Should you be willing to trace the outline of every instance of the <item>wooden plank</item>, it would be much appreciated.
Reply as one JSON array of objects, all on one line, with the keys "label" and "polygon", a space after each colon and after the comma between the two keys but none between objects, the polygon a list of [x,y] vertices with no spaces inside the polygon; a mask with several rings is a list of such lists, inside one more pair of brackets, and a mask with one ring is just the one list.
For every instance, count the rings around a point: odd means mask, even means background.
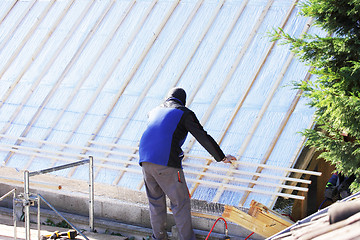
[{"label": "wooden plank", "polygon": [[[128,76],[126,81],[131,81],[131,80],[149,52],[158,36],[162,31],[171,16],[175,10],[179,3],[179,0],[175,0],[167,13],[162,21],[153,34],[150,40],[140,56],[132,70]],[[131,120],[131,119],[137,111],[142,102],[150,88],[152,87],[152,85],[156,78],[152,78],[151,81],[147,81],[145,88],[137,99],[132,109],[128,114],[125,121],[124,122],[117,133],[115,138],[116,138],[115,142],[119,141],[118,140],[122,135]]]},{"label": "wooden plank", "polygon": [[0,19],[0,26],[2,23],[14,7],[18,1],[19,0],[13,0],[13,1],[9,6],[7,10],[6,9],[4,14]]},{"label": "wooden plank", "polygon": [[[57,151],[57,155],[50,156],[49,154],[55,154],[48,150],[44,150],[35,152],[33,151],[37,149],[31,149],[30,147],[18,146],[15,148],[5,148],[0,145],[0,150],[7,151],[12,151],[13,153],[17,153],[27,155],[35,156],[43,158],[51,159],[55,161],[60,161],[73,162],[75,158],[82,159],[86,158],[88,156],[77,154]],[[295,195],[286,194],[272,191],[253,189],[248,188],[230,184],[226,184],[217,182],[201,180],[191,179],[191,178],[186,181],[191,182],[199,182],[202,184],[214,187],[215,186],[220,187],[220,186],[226,189],[231,189],[237,191],[243,191],[248,190],[264,194],[296,199],[303,199],[303,197]],[[136,169],[123,166],[108,165],[100,163],[96,163],[95,166],[98,167],[111,168],[109,169],[125,171],[141,174],[141,169],[138,168]],[[133,165],[138,166],[138,164],[133,162],[129,162],[124,160],[118,160],[114,159],[113,161],[118,163],[129,164]],[[104,160],[110,161],[110,159],[104,158],[96,158],[98,160],[106,161]],[[222,180],[222,175],[217,176]]]},{"label": "wooden plank", "polygon": [[[171,54],[177,45],[185,31],[189,25],[199,8],[203,2],[203,0],[198,1],[189,17],[182,27],[180,31],[172,44],[167,51],[160,64],[155,71],[152,76],[145,89],[137,100],[133,109],[128,115],[126,122],[122,126],[117,134],[114,145],[116,143],[128,125],[130,121],[132,116],[137,112],[139,106],[145,97],[150,88],[151,88],[152,84],[156,79],[158,75],[169,58]],[[157,33],[149,43],[146,49],[143,54],[144,57],[140,60],[138,65],[140,65],[143,60],[145,56],[164,27],[173,12],[178,5],[180,1],[175,1],[167,15],[162,22],[162,23],[158,28]],[[124,173],[124,172],[114,180],[113,184],[118,184]],[[141,183],[138,188],[142,187]],[[132,78],[133,74],[129,76]],[[136,150],[133,152],[136,153]],[[131,161],[131,159],[128,160]]]},{"label": "wooden plank", "polygon": [[[140,31],[143,26],[143,25],[157,2],[157,0],[154,0],[147,9],[133,31],[130,36],[127,40],[125,45],[124,45],[116,59],[111,66],[110,69],[106,75],[103,80],[104,84],[110,78],[117,67],[119,63],[129,48],[130,45],[134,40],[137,35]],[[103,117],[100,121],[92,135],[92,137],[87,141],[93,141],[101,130],[107,119],[110,115],[110,114],[113,110],[125,89],[129,83],[130,79],[128,82],[124,82],[122,86],[118,92],[117,92],[116,96],[110,105]]]},{"label": "wooden plank", "polygon": [[[231,24],[223,38],[217,50],[212,59],[212,60],[207,69],[203,75],[201,82],[201,84],[203,83],[220,53],[223,47],[228,39],[236,24],[246,6],[249,0],[245,0],[242,4],[234,18],[234,19]],[[211,110],[208,109],[206,113],[204,118],[200,121],[203,123],[207,121],[210,115],[216,104],[220,98],[225,87],[222,87],[220,92],[219,90],[215,96],[215,100],[213,100],[210,107],[209,107]],[[191,149],[195,142],[195,138],[192,138],[189,142],[187,149]],[[200,184],[195,184],[190,191],[190,195],[194,194],[195,191],[199,185]],[[211,164],[213,160],[208,160],[203,169],[202,172],[205,172],[207,169],[206,165],[207,166]],[[198,85],[197,89],[191,97],[189,102],[192,102],[195,96],[196,91],[197,92],[201,85]],[[226,78],[222,86],[226,85],[231,78],[229,77],[230,78]],[[197,179],[202,179],[202,174],[201,174],[197,176]],[[186,160],[186,155],[184,160]]]},{"label": "wooden plank", "polygon": [[[7,44],[8,42],[13,36],[15,32],[18,28],[19,26],[24,20],[27,15],[31,10],[32,8],[35,4],[37,0],[32,0],[29,4],[28,6],[23,12],[20,16],[18,16],[17,20],[13,27],[3,40],[0,45],[0,51],[2,51]],[[2,102],[1,100],[0,103]],[[0,107],[2,106],[1,104]]]},{"label": "wooden plank", "polygon": [[232,222],[241,226],[266,238],[271,236],[278,232],[272,230],[271,227],[269,227],[265,226],[262,222],[258,221],[253,217],[246,213],[232,206],[227,206],[226,204],[224,212],[222,216],[224,218],[228,221]]},{"label": "wooden plank", "polygon": [[[220,180],[224,180],[225,179],[233,183],[256,183],[259,185],[273,187],[284,189],[290,189],[298,191],[303,191],[307,192],[309,190],[305,187],[299,187],[293,188],[296,186],[292,186],[281,184],[273,183],[265,181],[257,182],[250,179],[227,176],[222,175],[220,174],[216,174],[208,172],[204,172],[203,175],[203,177],[217,178]],[[188,174],[191,174],[198,175],[198,171],[190,170],[188,170],[184,171]],[[198,179],[196,180],[200,180],[202,179]],[[201,182],[199,181],[198,181],[199,183]]]},{"label": "wooden plank", "polygon": [[[21,137],[6,135],[0,135],[2,137],[12,139],[19,140],[23,142],[31,142],[40,144],[44,144],[57,147],[65,147],[71,149],[80,149],[78,150],[84,149],[87,151],[103,153],[114,155],[131,157],[132,158],[137,158],[139,154],[132,154],[116,151],[111,151],[103,149],[99,149],[90,147],[76,146],[76,145],[60,143]],[[67,153],[60,151],[49,150],[22,146],[7,144],[2,143],[0,146],[6,147],[10,151],[13,149],[24,149],[29,151],[38,152],[44,152],[48,154],[57,155],[64,155],[71,156],[76,158],[80,156],[81,159],[84,155],[82,154],[77,154]],[[301,182],[307,184],[311,183],[310,181],[306,181],[296,178],[287,178],[275,176],[269,176],[263,175],[263,177],[268,177],[277,179],[281,179],[284,181],[288,181]],[[203,164],[189,163],[184,163],[184,166],[189,166],[195,168],[203,168]],[[120,163],[124,164],[127,161],[117,159],[105,158],[108,160],[116,163]],[[243,172],[237,171],[238,174],[243,174],[252,176],[252,173],[248,172]],[[133,147],[129,147],[120,145],[117,145],[118,148],[133,149]],[[209,166],[208,168],[215,171],[219,169],[215,166]],[[206,173],[206,176],[213,177],[217,175],[210,173]],[[191,171],[185,169],[186,173],[191,173]],[[225,177],[222,175],[218,175],[222,178]],[[228,179],[235,179],[233,176]],[[137,165],[137,162],[132,164]],[[110,144],[106,144],[104,145],[108,145]],[[309,171],[310,173],[313,171]]]},{"label": "wooden plank", "polygon": [[[101,25],[107,14],[112,8],[115,2],[115,0],[111,0],[108,4],[106,8],[105,7],[102,13],[93,26],[86,36],[80,47],[76,52],[76,53],[64,70],[59,79],[61,83],[62,81],[70,70],[75,62],[78,60],[82,52],[85,48],[90,40],[99,28]],[[71,103],[78,91],[81,87],[85,80],[86,79],[82,79],[82,81],[78,81],[75,87],[70,96],[66,100],[62,109],[58,114],[54,121],[53,121],[52,125],[47,132],[45,139],[49,137],[51,132],[63,115],[65,111]],[[68,143],[72,137],[74,133],[78,127],[78,125],[75,125],[65,142]],[[77,123],[81,122],[84,118],[78,118]],[[75,171],[76,168],[72,168],[71,171]],[[55,162],[52,163],[55,164]]]},{"label": "wooden plank", "polygon": [[191,52],[190,56],[181,69],[182,69],[180,73],[174,82],[172,86],[173,87],[175,87],[177,85],[181,78],[191,61],[198,49],[206,35],[211,27],[215,20],[225,1],[226,0],[220,0],[213,13],[210,19],[209,20],[207,25],[202,32],[200,36],[200,39],[198,39],[190,52]]},{"label": "wooden plank", "polygon": [[[121,24],[129,13],[136,1],[137,0],[132,0],[134,1],[130,2],[124,13],[120,19],[118,23],[117,27],[108,37],[103,46],[98,52],[97,56],[88,69],[88,70],[83,78],[84,79],[86,79],[89,75],[92,69],[98,61],[103,52],[105,47],[107,47],[107,45],[115,34],[119,28]],[[94,92],[93,97],[91,101],[90,100],[87,106],[85,111],[84,109],[82,115],[78,118],[83,119],[86,114],[89,110],[105,85],[108,79],[107,78],[103,80],[101,85],[97,88],[95,94]],[[50,128],[47,134],[45,140],[49,137],[52,130],[52,128]],[[79,122],[75,124],[76,126],[80,125],[81,121],[77,121]],[[60,117],[59,119],[55,121],[55,124],[59,121]],[[81,149],[86,151],[86,147]],[[92,144],[90,143],[89,142],[88,146]],[[113,3],[114,2],[110,3],[113,4]],[[63,145],[66,146],[66,145],[67,144]]]},{"label": "wooden plank", "polygon": [[[6,62],[6,63],[3,68],[0,72],[0,79],[1,79],[3,75],[8,69],[12,64],[13,62],[17,57],[27,42],[32,36],[45,17],[46,17],[50,10],[53,6],[55,2],[55,0],[51,0],[47,5],[42,12],[36,19],[36,20],[32,26],[22,40],[17,46],[17,47],[14,51],[10,57]],[[21,79],[17,79],[17,80],[13,82],[11,86],[3,97],[3,101],[6,101],[13,89],[17,85],[20,80]]]},{"label": "wooden plank", "polygon": [[205,218],[209,219],[216,220],[220,217],[218,216],[209,214],[198,212],[196,212],[192,211],[191,214],[191,216]]},{"label": "wooden plank", "polygon": [[[71,159],[77,158],[80,159],[88,156],[83,154],[71,153],[60,151],[56,151],[36,148],[17,145],[4,144],[0,144],[0,148],[4,151],[8,151],[13,153],[18,152],[29,155],[33,154],[35,156],[41,156],[47,158],[54,159],[52,160],[61,159],[60,156],[66,156],[71,157]],[[308,180],[294,178],[263,174],[257,173],[260,177],[288,181],[293,181],[308,184],[312,182]],[[117,159],[117,158],[114,159],[106,157],[108,158],[97,158],[97,160],[109,161],[110,162],[125,164],[130,164],[138,166],[138,162],[131,162],[124,160]],[[136,154],[130,154],[119,152],[114,152],[111,154],[122,156],[137,158],[139,156]],[[235,173],[252,176],[254,174],[250,172],[240,171],[239,170]],[[219,173],[218,178],[222,179],[226,178],[231,179],[234,181],[238,178],[227,177]],[[217,175],[210,173],[204,173],[205,176],[213,177]],[[197,165],[193,164],[193,167],[204,167],[199,164]],[[46,153],[44,154],[38,155],[41,153]],[[48,156],[50,155],[56,155],[54,156]],[[195,172],[196,175],[199,172]],[[192,171],[187,171],[190,172]]]},{"label": "wooden plank", "polygon": [[210,181],[195,179],[189,178],[185,181],[190,182],[194,182],[194,183],[198,182],[204,185],[206,185],[212,187],[216,187],[225,189],[229,189],[237,191],[248,191],[255,192],[261,194],[273,196],[280,196],[285,198],[289,198],[296,199],[304,200],[304,196],[285,194],[280,192],[257,189],[239,186],[237,185],[232,185],[228,183],[223,183]]},{"label": "wooden plank", "polygon": [[[247,41],[247,44],[250,45],[257,32],[265,18],[265,17],[267,14],[274,1],[273,0],[269,0],[267,4],[264,8],[262,12]],[[238,56],[235,62],[235,66],[231,68],[231,70],[228,75],[231,78],[246,51],[248,47],[244,47],[241,52]],[[217,192],[213,199],[213,201],[217,202],[221,196],[223,192],[220,188]],[[248,87],[249,92],[253,84],[249,84],[251,85]],[[242,146],[247,143],[245,138],[245,143],[242,144]],[[240,156],[242,155],[240,151],[238,155]],[[232,174],[228,172],[227,174]]]},{"label": "wooden plank", "polygon": [[[119,29],[121,25],[124,21],[132,9],[136,1],[137,0],[132,0],[128,5],[126,9],[121,17],[118,22],[116,26],[104,42],[102,46],[98,51],[96,56],[87,69],[86,73],[82,78],[84,81],[88,77],[96,64],[97,63],[104,52],[106,47],[110,45],[109,44],[112,39]],[[75,125],[78,127],[81,123],[81,121],[92,106],[96,100],[104,86],[105,86],[108,80],[109,74],[108,77],[104,78],[101,83],[96,90],[91,99],[84,110],[79,118],[79,119]],[[88,141],[88,146],[89,146],[93,143],[90,141],[92,140]]]},{"label": "wooden plank", "polygon": [[[206,69],[202,74],[201,77],[196,86],[192,91],[192,93],[188,99],[187,101],[189,106],[191,104],[195,97],[198,91],[203,84],[214,64],[218,58],[222,49],[227,41],[243,11],[248,1],[249,0],[245,0],[242,4],[232,21],[226,32],[223,36],[221,40]],[[214,107],[220,98],[222,93],[230,79],[225,79],[225,80],[222,85],[211,104],[212,105],[208,108],[210,109],[214,108]],[[209,116],[211,114],[212,110],[208,111],[207,112]],[[207,120],[208,116],[201,122],[203,123]],[[245,45],[244,48],[248,48]]]},{"label": "wooden plank", "polygon": [[224,212],[222,216],[227,220],[235,223],[266,238],[271,236],[292,225],[292,223],[283,219],[275,213],[271,211],[265,211],[258,207],[255,212],[254,208],[252,211],[252,215],[244,212],[232,206],[225,206]]},{"label": "wooden plank", "polygon": [[[64,103],[63,107],[61,109],[48,129],[48,130],[45,135],[44,140],[47,140],[51,134],[54,128],[58,123],[63,116],[64,113],[68,108],[79,91],[86,79],[87,78],[83,77],[79,80],[78,80],[74,88],[71,93],[67,98]],[[86,38],[90,38],[97,30],[101,25],[107,14],[112,8],[114,4],[115,0],[111,0],[100,16],[97,20],[93,27],[89,32]],[[81,122],[83,119],[84,115],[83,115],[79,118],[78,118],[77,122]],[[69,139],[73,136],[71,134],[65,142],[68,143]],[[72,134],[73,134],[76,128],[76,127],[72,129]],[[77,126],[77,124],[74,125]]]},{"label": "wooden plank", "polygon": [[[256,130],[262,119],[262,118],[271,102],[274,95],[283,79],[283,78],[295,55],[294,53],[290,53],[290,54],[281,71],[264,103],[257,116],[255,121],[251,127],[239,151],[238,155],[241,157],[244,153],[251,140],[253,135],[254,135]],[[245,194],[242,198],[239,203],[239,207],[240,206],[244,205],[246,200],[249,194]],[[310,24],[312,20],[310,19],[305,26],[302,32],[303,33],[304,33],[310,28]],[[257,172],[261,172],[263,168],[259,168],[255,171]],[[266,161],[265,161],[261,163],[266,163]],[[256,177],[254,177],[255,181]],[[253,184],[252,187],[254,186]]]},{"label": "wooden plank", "polygon": [[[74,63],[78,60],[82,52],[89,42],[92,37],[95,33],[98,28],[100,27],[101,23],[109,10],[110,10],[114,3],[114,0],[110,2],[109,2],[108,6],[104,10],[102,14],[97,20],[92,28],[86,36],[85,38],[73,56],[70,61],[66,66],[56,83],[50,92],[45,99],[43,103],[41,108],[38,109],[37,113],[32,120],[32,124],[30,124],[29,125],[28,132],[33,123],[35,123],[40,115],[43,109],[50,100],[52,96],[57,90],[58,87],[61,83],[72,67]],[[52,130],[57,122],[53,122],[53,125],[49,128],[48,133]],[[73,130],[66,141],[67,142],[68,142],[74,132]],[[65,109],[64,108],[68,106],[65,106],[61,112],[60,110],[60,115],[64,113]],[[81,83],[82,82],[78,83],[77,87],[80,87]],[[69,104],[72,102],[66,101],[65,104]],[[30,165],[32,160],[31,158],[28,164],[29,165]],[[52,163],[55,164],[55,162]],[[46,138],[48,137],[47,135]]]},{"label": "wooden plank", "polygon": [[[34,62],[39,55],[43,48],[56,29],[64,18],[70,7],[71,7],[75,0],[71,0],[73,1],[69,1],[68,5],[67,5],[49,30],[48,33],[43,39],[25,65],[21,72],[17,77],[15,81],[15,82],[19,82],[25,73],[30,67]],[[19,105],[11,116],[8,121],[3,127],[2,131],[3,133],[7,131],[11,126],[11,125],[15,120],[24,106],[27,102],[33,93],[35,88],[37,87],[41,80],[41,78],[38,78],[38,79],[31,87],[27,92],[23,98],[23,99]]]},{"label": "wooden plank", "polygon": [[[41,149],[34,147],[29,147],[18,145],[4,144],[0,143],[0,149],[4,151],[16,152],[28,155],[39,156],[52,159],[56,159],[61,156],[66,157],[70,159],[81,159],[88,156],[83,154],[73,153],[53,150]],[[232,181],[233,182],[250,182],[253,180],[231,177],[220,174],[205,172],[204,175],[206,177],[224,179],[224,178]],[[138,162],[130,162],[126,160],[122,160],[117,158],[101,157],[96,157],[97,160],[129,165],[138,166]],[[259,185],[273,186],[277,187],[288,188],[295,190],[302,191],[307,191],[307,188],[301,188],[293,186],[282,185],[266,182],[259,182]],[[136,154],[130,154],[119,152],[111,152],[112,155],[124,156],[132,158],[136,158],[139,156]],[[286,180],[307,183],[311,182],[306,180],[286,178]],[[272,176],[267,176],[262,173],[262,177],[266,178],[266,177],[278,179],[278,178],[283,179],[282,177]],[[198,173],[197,171],[187,170],[186,173],[189,174],[193,174],[197,175]],[[108,150],[101,150],[98,152],[105,152]],[[250,171],[247,175],[251,175]],[[199,168],[203,165],[198,165]]]},{"label": "wooden plank", "polygon": [[[262,177],[273,179],[282,180],[290,181],[299,182],[309,184],[312,182],[309,180],[307,180],[295,178],[281,176],[273,175],[259,173],[249,172],[235,169],[231,169],[232,174],[246,175],[251,176],[255,175],[260,176],[260,174],[261,174]],[[193,163],[189,163],[187,162],[182,164],[184,165],[182,166],[188,166],[201,168],[203,165]],[[220,169],[213,166],[209,166],[209,169],[211,169],[215,171]]]},{"label": "wooden plank", "polygon": [[[118,91],[117,95],[114,99],[116,100],[111,103],[111,106],[109,112],[110,113],[114,108],[122,94],[123,93],[135,74],[151,48],[153,44],[165,25],[165,24],[177,5],[178,5],[178,1],[177,0],[173,6],[172,11],[169,12],[165,18],[162,23],[156,31],[152,36],[151,40],[145,48],[140,57],[132,68],[130,73],[122,86],[120,91]],[[150,14],[154,7],[157,3],[157,0],[155,0],[148,9],[146,14],[145,15],[142,20],[141,26],[145,23],[145,21]],[[75,172],[76,168],[74,168],[69,174],[69,178]],[[122,130],[126,129],[122,126],[120,129],[120,135],[122,134]],[[96,175],[99,173],[100,169],[98,169],[95,174]],[[106,118],[103,118],[105,121],[107,118],[110,114],[107,114]],[[104,120],[101,124],[102,127],[105,122]],[[136,32],[140,31],[140,27]],[[123,172],[120,176],[120,179],[123,174]],[[130,119],[126,120],[130,122]],[[127,123],[124,124],[127,126]],[[80,125],[81,121],[79,121]],[[94,136],[96,136],[95,133]],[[136,36],[135,34],[134,37]],[[115,137],[118,138],[120,137]],[[131,160],[130,158],[129,161]]]},{"label": "wooden plank", "polygon": [[[281,167],[269,165],[257,163],[240,161],[237,161],[237,165],[243,165],[257,167],[266,168],[274,170],[282,171],[287,172],[292,172],[306,174],[310,175],[321,176],[322,172],[312,171],[301,169],[291,168]],[[214,160],[210,157],[203,156],[197,155],[186,154],[187,158],[195,158],[202,159],[210,161],[212,161]]]},{"label": "wooden plank", "polygon": [[[266,52],[261,61],[262,63],[259,65],[257,70],[252,78],[252,80],[247,88],[247,90],[241,99],[237,104],[231,118],[229,120],[224,131],[223,130],[224,133],[221,138],[220,141],[221,143],[225,135],[232,124],[232,123],[241,107],[253,84],[258,75],[259,75],[260,71],[264,65],[265,62],[271,51],[274,47],[276,42],[272,42],[272,43]],[[292,13],[296,3],[299,1],[295,0],[288,11],[285,18],[282,22],[281,27],[283,28],[287,22],[291,14]]]},{"label": "wooden plank", "polygon": [[269,218],[273,219],[286,227],[288,227],[294,224],[294,222],[289,219],[284,217],[278,213],[270,209],[261,203],[260,203],[256,201],[252,200],[250,205],[249,214],[256,217],[256,215],[261,214],[265,215]]},{"label": "wooden plank", "polygon": [[[67,43],[69,39],[73,36],[73,34],[80,24],[91,7],[94,3],[94,0],[88,2],[88,4],[84,10],[79,16],[70,30],[66,36],[58,47],[55,53],[47,64],[43,69],[43,70],[40,74],[36,83],[37,84],[39,84],[42,79],[46,74],[56,59],[63,49],[63,48]],[[38,109],[34,114],[32,118],[20,136],[21,137],[23,137],[27,135],[27,134],[30,130],[33,124],[35,123],[46,104],[49,100],[49,99],[55,91],[57,88],[57,86],[62,82],[58,80],[58,81],[52,89],[48,94]],[[5,158],[4,161],[6,164],[12,155],[10,152]],[[2,129],[1,133],[4,134],[7,130],[8,129]],[[16,144],[18,145],[22,142],[18,140]]]},{"label": "wooden plank", "polygon": [[[291,104],[278,129],[267,150],[267,151],[260,162],[262,164],[266,164],[267,161],[276,145],[279,138],[287,124],[299,101],[303,91],[300,89],[295,96]],[[241,205],[243,205],[249,195],[249,191],[245,193],[240,202]],[[263,169],[263,167],[258,167],[256,171],[257,172],[261,172]],[[255,176],[254,175],[253,180],[257,180],[259,178]],[[254,185],[249,185],[249,187],[254,187]]]}]

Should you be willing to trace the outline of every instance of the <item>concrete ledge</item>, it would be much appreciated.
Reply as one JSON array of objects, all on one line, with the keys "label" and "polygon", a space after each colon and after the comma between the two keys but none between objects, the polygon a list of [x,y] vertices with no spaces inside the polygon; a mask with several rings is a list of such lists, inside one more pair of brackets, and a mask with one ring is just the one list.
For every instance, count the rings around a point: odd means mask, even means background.
[{"label": "concrete ledge", "polygon": [[[147,234],[151,228],[149,215],[147,198],[145,193],[110,185],[95,183],[95,228],[99,231],[105,231],[107,225],[111,231],[126,232],[128,228],[133,233],[138,227]],[[77,180],[60,177],[50,174],[44,174],[30,178],[30,192],[34,194],[41,194],[53,206],[60,212],[74,216],[72,219],[83,219],[84,227],[88,226],[89,200],[89,187],[86,181]],[[221,204],[206,202],[192,199],[192,210],[214,216],[211,218],[197,217],[193,216],[193,226],[200,239],[204,239],[212,227],[217,217],[221,216],[223,209]],[[0,197],[15,187],[18,194],[23,192],[23,173],[15,171],[14,169],[2,167],[0,170]],[[243,239],[251,233],[250,231],[232,223],[228,223],[229,234],[234,240],[239,239]],[[220,220],[216,225],[211,236],[219,235],[224,237],[224,223]],[[169,211],[167,225],[170,234],[175,223],[171,211]],[[12,197],[0,202],[0,207],[12,208]],[[45,203],[41,203],[41,215],[48,209]],[[260,236],[254,234],[251,239],[265,239]],[[17,181],[10,180],[6,179],[17,179]]]}]

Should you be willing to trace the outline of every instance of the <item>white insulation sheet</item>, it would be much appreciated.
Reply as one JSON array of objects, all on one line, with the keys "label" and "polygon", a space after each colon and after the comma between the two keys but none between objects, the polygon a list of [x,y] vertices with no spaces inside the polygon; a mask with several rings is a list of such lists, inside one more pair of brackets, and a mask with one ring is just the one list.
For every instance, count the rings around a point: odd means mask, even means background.
[{"label": "white insulation sheet", "polygon": [[[270,41],[269,32],[281,27],[294,36],[299,36],[305,31],[320,33],[316,28],[306,29],[309,20],[300,16],[296,1],[284,0],[137,0],[97,0],[25,1],[1,0],[0,8],[0,158],[5,166],[31,170],[38,170],[74,161],[92,155],[95,160],[95,181],[144,191],[141,170],[138,164],[138,144],[146,125],[148,112],[163,101],[169,89],[176,86],[182,87],[187,91],[188,99],[187,106],[195,112],[206,130],[218,142],[225,153],[235,155],[240,162],[261,163],[288,169],[294,165],[304,140],[298,132],[312,125],[313,112],[302,98],[290,109],[297,96],[297,90],[293,89],[292,82],[305,80],[309,67],[301,63],[290,53],[289,46]],[[288,176],[288,171],[261,169],[254,165],[229,165],[214,162],[204,148],[189,135],[183,147],[186,154],[184,168],[192,198],[238,206],[248,206],[253,199],[271,207],[281,191],[284,177]],[[87,167],[79,167],[73,170],[64,170],[55,174],[77,179],[88,180]],[[260,184],[251,185],[249,181],[256,181]]]}]

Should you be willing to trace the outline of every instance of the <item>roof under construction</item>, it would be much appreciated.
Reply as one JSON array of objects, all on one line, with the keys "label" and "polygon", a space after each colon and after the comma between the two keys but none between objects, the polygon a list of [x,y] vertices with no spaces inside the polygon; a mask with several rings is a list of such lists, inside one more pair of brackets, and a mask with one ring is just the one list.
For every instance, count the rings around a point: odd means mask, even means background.
[{"label": "roof under construction", "polygon": [[[288,176],[292,172],[315,174],[293,168],[302,150],[305,139],[299,132],[312,126],[314,109],[310,108],[299,90],[293,88],[291,83],[311,79],[309,67],[298,61],[290,51],[290,46],[270,41],[269,33],[280,27],[290,34],[297,37],[306,32],[320,34],[320,30],[311,26],[311,19],[300,16],[296,0],[105,0],[2,0],[0,5],[0,158],[6,167],[33,171],[60,165],[93,156],[95,163],[95,182],[144,191],[141,169],[138,163],[138,144],[147,122],[147,112],[163,101],[169,89],[176,86],[184,88],[188,92],[187,106],[194,111],[206,130],[219,144],[224,152],[237,156],[238,162],[232,165],[217,163],[190,135],[184,145],[185,158],[183,164],[192,198],[235,206],[249,206],[253,199],[271,208],[279,196],[300,199],[304,197],[292,192],[307,191],[307,187],[292,187],[291,183],[310,183],[310,181]],[[64,170],[55,174],[74,179],[88,180],[87,167],[78,167],[73,170]]]}]

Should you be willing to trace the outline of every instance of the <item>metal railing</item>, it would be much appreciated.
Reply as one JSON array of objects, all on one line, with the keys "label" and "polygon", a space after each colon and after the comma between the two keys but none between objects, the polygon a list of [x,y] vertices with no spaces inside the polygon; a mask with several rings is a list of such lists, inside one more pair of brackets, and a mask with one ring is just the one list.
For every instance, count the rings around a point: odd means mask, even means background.
[{"label": "metal railing", "polygon": [[16,226],[17,224],[15,210],[15,202],[16,194],[16,190],[15,188],[9,191],[9,192],[5,194],[1,197],[0,196],[0,201],[4,200],[6,197],[11,196],[12,193],[13,195],[13,214],[14,230],[14,239],[18,238],[17,237]]},{"label": "metal railing", "polygon": [[[66,164],[38,171],[30,172],[27,170],[24,171],[24,192],[21,196],[23,203],[25,215],[25,232],[26,240],[30,240],[30,206],[34,205],[35,202],[37,202],[38,210],[37,214],[38,234],[38,239],[40,239],[40,204],[41,200],[45,202],[48,206],[82,236],[87,240],[89,239],[72,224],[59,212],[42,196],[40,194],[34,195],[29,192],[30,177],[70,168],[85,164],[89,164],[89,227],[91,232],[94,232],[94,186],[93,157],[91,156],[87,159],[68,164]],[[14,220],[14,235],[16,240],[16,220]]]}]

